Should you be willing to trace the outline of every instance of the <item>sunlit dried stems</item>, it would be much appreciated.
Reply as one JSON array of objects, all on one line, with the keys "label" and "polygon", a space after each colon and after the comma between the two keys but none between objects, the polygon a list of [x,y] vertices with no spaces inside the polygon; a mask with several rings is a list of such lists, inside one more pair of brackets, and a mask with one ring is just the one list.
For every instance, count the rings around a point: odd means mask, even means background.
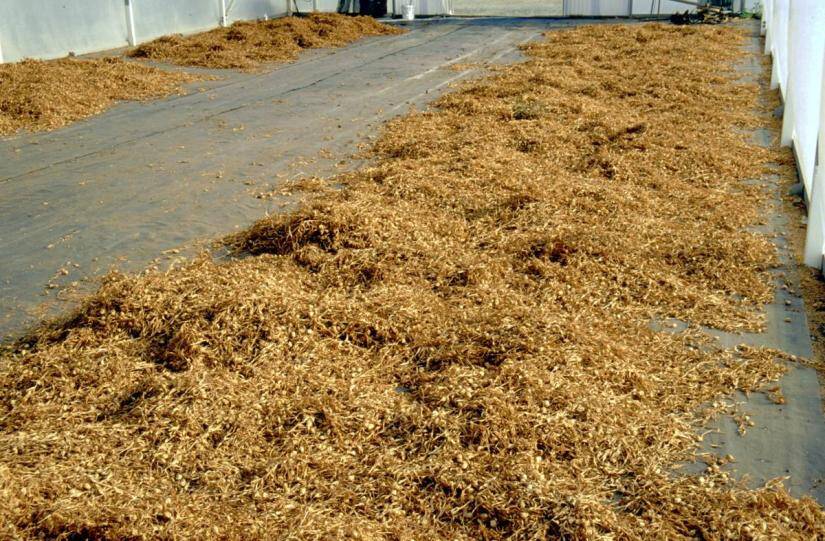
[{"label": "sunlit dried stems", "polygon": [[743,131],[758,124],[757,87],[738,81],[731,68],[744,37],[735,27],[599,26],[556,32],[526,49],[528,61],[466,85],[440,100],[438,109],[393,121],[377,144],[375,165],[336,179],[347,189],[323,193],[301,211],[267,218],[229,241],[244,257],[218,264],[205,257],[177,270],[135,276],[113,275],[69,322],[40,330],[3,359],[0,374],[0,522],[6,534],[25,537],[152,538],[573,539],[814,539],[825,535],[824,511],[810,499],[794,500],[776,483],[756,491],[737,485],[714,464],[703,476],[678,475],[673,468],[697,449],[697,427],[735,389],[757,390],[783,373],[773,352],[759,349],[719,350],[696,327],[681,333],[655,332],[649,321],[671,316],[724,329],[759,329],[761,304],[772,297],[767,271],[776,261],[770,241],[745,229],[758,220],[764,194],[745,179],[758,177],[775,153],[751,145]]},{"label": "sunlit dried stems", "polygon": [[181,65],[220,68],[252,69],[268,62],[280,62],[292,60],[304,49],[343,46],[366,36],[400,34],[405,31],[397,27],[380,23],[371,17],[342,15],[334,13],[315,13],[307,16],[278,18],[267,21],[237,22],[227,28],[220,28],[190,36],[171,35],[163,37],[135,48],[129,54],[134,57],[163,61]]},{"label": "sunlit dried stems", "polygon": [[195,80],[194,76],[181,73],[173,73],[115,58],[93,59],[66,58],[52,61],[27,60],[17,63],[0,64],[0,136],[13,134],[21,130],[34,131],[52,130],[99,113],[109,108],[118,100],[149,100],[183,92],[182,83]]}]

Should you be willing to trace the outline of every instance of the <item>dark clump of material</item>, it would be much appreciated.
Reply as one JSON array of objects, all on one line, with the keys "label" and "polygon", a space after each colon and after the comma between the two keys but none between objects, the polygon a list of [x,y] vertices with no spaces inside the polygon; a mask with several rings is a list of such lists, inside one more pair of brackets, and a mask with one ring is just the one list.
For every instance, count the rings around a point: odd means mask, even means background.
[{"label": "dark clump of material", "polygon": [[332,13],[315,13],[306,16],[277,18],[267,21],[237,22],[227,28],[220,28],[190,36],[165,36],[131,50],[129,56],[172,63],[180,65],[216,68],[253,69],[266,62],[282,62],[294,60],[303,49],[343,46],[366,36],[401,34],[403,29],[377,22],[373,17],[349,16]]},{"label": "dark clump of material", "polygon": [[734,390],[760,391],[785,370],[773,350],[720,348],[693,326],[680,334],[654,331],[650,319],[672,317],[729,330],[757,330],[763,325],[762,304],[772,297],[768,271],[776,262],[770,240],[747,229],[758,221],[765,195],[751,183],[777,155],[752,145],[742,132],[760,122],[756,86],[740,82],[733,68],[744,33],[733,27],[597,26],[559,32],[526,47],[527,61],[465,85],[438,101],[438,109],[393,121],[376,145],[374,165],[335,179],[347,188],[323,192],[299,212],[267,218],[227,242],[245,256],[220,263],[205,256],[172,271],[110,276],[69,322],[44,327],[2,357],[0,369],[0,536],[13,538],[104,539],[654,539],[815,539],[825,537],[825,514],[814,500],[791,498],[779,483],[748,490],[715,466],[702,475],[679,475],[676,465],[695,456],[702,424]]}]

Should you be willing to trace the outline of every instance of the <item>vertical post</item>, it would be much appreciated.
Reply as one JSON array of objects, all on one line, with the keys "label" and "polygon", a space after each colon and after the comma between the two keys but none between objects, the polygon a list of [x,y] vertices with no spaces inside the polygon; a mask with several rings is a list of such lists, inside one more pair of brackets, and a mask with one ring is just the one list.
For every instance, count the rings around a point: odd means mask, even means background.
[{"label": "vertical post", "polygon": [[772,36],[774,23],[773,16],[773,0],[765,0],[762,16],[762,20],[764,21],[765,33],[765,47],[764,54],[772,54]]},{"label": "vertical post", "polygon": [[318,10],[318,0],[312,0],[312,10],[313,12],[317,12]]},{"label": "vertical post", "polygon": [[771,37],[771,50],[773,63],[773,67],[771,75],[771,89],[779,88],[783,101],[785,98],[787,75],[787,59],[788,37],[787,31],[788,21],[788,10],[789,0],[774,0],[773,7],[772,26],[769,30]]},{"label": "vertical post", "polygon": [[291,16],[292,14],[292,0],[286,0],[286,12],[287,16]]},{"label": "vertical post", "polygon": [[633,14],[633,0],[628,0],[628,12],[627,14],[628,18],[632,18]]},{"label": "vertical post", "polygon": [[227,25],[227,17],[226,4],[226,0],[220,0],[220,26],[222,27],[226,27]]},{"label": "vertical post", "polygon": [[126,19],[127,27],[127,41],[130,46],[134,46],[138,44],[137,43],[135,28],[134,19],[133,5],[132,4],[133,0],[125,0]]},{"label": "vertical post", "polygon": [[[765,37],[767,33],[767,24],[766,7],[763,7],[760,16],[760,35]],[[766,5],[767,7],[767,2]]]},{"label": "vertical post", "polygon": [[823,209],[823,200],[825,200],[825,196],[822,192],[825,181],[825,165],[822,165],[817,168],[810,196],[810,201],[808,205],[808,219],[804,252],[804,262],[806,266],[822,269],[824,252],[823,247],[825,243],[823,236],[825,232],[825,209]]},{"label": "vertical post", "polygon": [[569,0],[563,0],[563,16],[565,17],[569,17],[570,15],[570,11]]}]

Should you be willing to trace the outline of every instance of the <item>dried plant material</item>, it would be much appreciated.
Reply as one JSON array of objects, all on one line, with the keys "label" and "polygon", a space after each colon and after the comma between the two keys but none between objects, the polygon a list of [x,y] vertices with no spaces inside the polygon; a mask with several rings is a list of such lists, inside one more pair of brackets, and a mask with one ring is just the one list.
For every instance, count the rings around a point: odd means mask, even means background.
[{"label": "dried plant material", "polygon": [[740,436],[746,436],[748,428],[755,426],[755,423],[751,420],[750,416],[743,412],[739,412],[733,416],[733,417],[737,425],[737,430]]},{"label": "dried plant material", "polygon": [[282,62],[294,60],[302,50],[311,48],[340,47],[366,36],[402,34],[404,30],[394,26],[380,23],[370,16],[350,16],[333,13],[315,13],[310,15],[278,18],[266,21],[237,22],[226,28],[220,28],[190,36],[173,35],[163,37],[137,47],[130,52],[130,56],[182,65],[215,68],[253,69],[266,62]]},{"label": "dried plant material", "polygon": [[452,63],[446,68],[452,71],[459,72],[474,70],[483,69],[488,67],[486,63],[481,63],[478,62],[474,63]]},{"label": "dried plant material", "polygon": [[554,33],[526,49],[530,60],[460,88],[439,101],[440,109],[395,120],[377,142],[375,166],[337,177],[346,190],[322,193],[298,212],[266,218],[229,241],[244,256],[225,263],[202,257],[178,269],[135,276],[113,274],[70,320],[42,328],[5,355],[0,366],[0,518],[5,536],[28,538],[124,538],[599,539],[815,539],[825,536],[825,513],[812,499],[791,499],[778,482],[753,491],[736,483],[716,464],[703,476],[677,476],[673,469],[696,453],[701,422],[734,392],[758,390],[783,372],[771,350],[698,348],[698,331],[656,332],[649,322],[673,318],[729,329],[754,329],[763,323],[758,309],[772,296],[768,270],[776,261],[770,241],[745,229],[758,220],[763,193],[750,182],[774,155],[750,144],[740,128],[758,124],[755,88],[737,81],[731,69],[743,34],[733,27],[595,26]]},{"label": "dried plant material", "polygon": [[10,135],[20,130],[37,131],[52,130],[102,112],[119,100],[146,100],[184,93],[182,84],[197,79],[193,76],[181,73],[172,73],[115,58],[88,60],[66,58],[52,61],[26,60],[16,63],[0,64],[0,135]]},{"label": "dried plant material", "polygon": [[781,387],[777,385],[771,387],[766,390],[766,395],[773,403],[781,405],[786,403],[786,400],[782,391]]}]

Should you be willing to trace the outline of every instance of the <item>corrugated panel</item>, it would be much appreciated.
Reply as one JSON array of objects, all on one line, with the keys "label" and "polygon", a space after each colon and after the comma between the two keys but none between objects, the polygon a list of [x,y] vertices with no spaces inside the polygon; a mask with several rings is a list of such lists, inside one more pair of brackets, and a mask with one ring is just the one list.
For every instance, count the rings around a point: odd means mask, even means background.
[{"label": "corrugated panel", "polygon": [[0,35],[5,62],[14,62],[27,57],[36,58],[52,58],[64,56],[70,52],[81,54],[112,48],[124,46],[128,43],[124,3],[110,0],[87,0],[83,2],[58,2],[54,0],[0,0]]},{"label": "corrugated panel", "polygon": [[567,0],[567,15],[572,16],[626,16],[632,11],[634,16],[655,15],[669,15],[673,13],[682,12],[693,8],[693,6],[672,0]]},{"label": "corrugated panel", "polygon": [[630,12],[630,0],[567,0],[567,16],[591,16],[595,17],[602,16],[627,16]]},{"label": "corrugated panel", "polygon": [[680,13],[689,10],[695,10],[694,6],[670,0],[634,0],[633,13],[638,16],[645,15],[668,15],[679,12]]},{"label": "corrugated panel", "polygon": [[451,0],[453,14],[464,16],[503,16],[526,17],[559,17],[563,15],[563,0]]},{"label": "corrugated panel", "polygon": [[283,0],[230,0],[226,2],[227,8],[227,17],[230,22],[241,20],[249,20],[262,18],[266,17],[271,18],[286,15],[286,2]]}]

